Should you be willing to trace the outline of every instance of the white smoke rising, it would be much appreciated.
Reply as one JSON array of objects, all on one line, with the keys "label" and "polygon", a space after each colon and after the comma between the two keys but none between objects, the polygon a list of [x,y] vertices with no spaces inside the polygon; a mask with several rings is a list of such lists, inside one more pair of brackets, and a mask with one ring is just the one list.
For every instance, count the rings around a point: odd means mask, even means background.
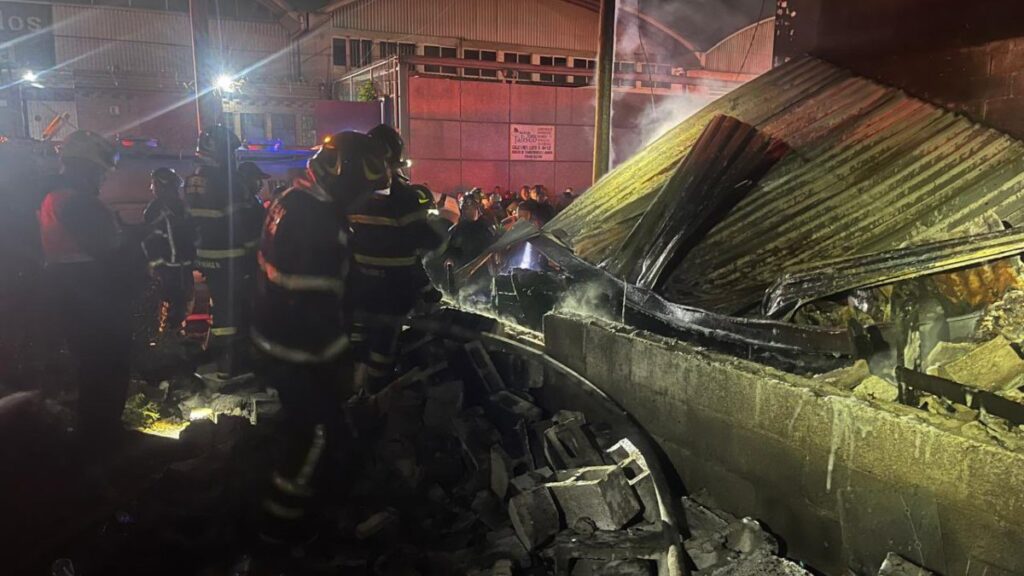
[{"label": "white smoke rising", "polygon": [[[704,50],[736,31],[771,14],[774,2],[764,3],[760,0],[619,0],[617,13],[616,58],[617,62],[630,62],[660,64],[669,68],[694,68],[699,66],[699,57],[680,43],[635,16],[633,12],[639,12],[667,26],[699,50]],[[619,89],[613,92],[612,114],[639,111],[640,117],[635,122],[640,131],[640,147],[647,146],[698,111],[715,100],[714,96],[682,93],[667,93],[662,89],[643,87],[630,90]],[[638,150],[619,149],[630,155]],[[617,165],[613,147],[612,165]],[[645,104],[641,108],[636,105],[641,101]]]},{"label": "white smoke rising", "polygon": [[587,316],[609,321],[620,321],[615,312],[622,306],[617,296],[609,292],[607,284],[603,284],[595,282],[572,284],[563,294],[551,311],[580,316]]}]

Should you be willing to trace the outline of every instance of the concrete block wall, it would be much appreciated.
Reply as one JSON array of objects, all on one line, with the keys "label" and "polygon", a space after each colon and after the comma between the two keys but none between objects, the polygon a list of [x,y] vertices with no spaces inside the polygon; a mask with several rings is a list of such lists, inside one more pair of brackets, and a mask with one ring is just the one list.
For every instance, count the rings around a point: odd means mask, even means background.
[{"label": "concrete block wall", "polygon": [[655,437],[689,492],[706,491],[719,506],[736,515],[756,517],[786,541],[788,556],[800,559],[825,574],[875,574],[887,552],[896,552],[939,573],[970,576],[1024,574],[1024,455],[988,441],[960,435],[960,426],[898,405],[873,405],[815,381],[608,323],[575,317],[550,315],[544,320],[547,353],[585,375],[637,419]]},{"label": "concrete block wall", "polygon": [[910,53],[858,58],[851,63],[859,72],[904,89],[914,95],[963,113],[970,118],[1006,132],[1018,138],[1024,138],[1024,37],[989,42],[976,46],[926,50]]},{"label": "concrete block wall", "polygon": [[1024,44],[1024,3],[1017,0],[859,0],[855,2],[838,2],[830,0],[776,0],[778,17],[774,59],[779,63],[810,53],[965,114],[969,117],[1024,139]]}]

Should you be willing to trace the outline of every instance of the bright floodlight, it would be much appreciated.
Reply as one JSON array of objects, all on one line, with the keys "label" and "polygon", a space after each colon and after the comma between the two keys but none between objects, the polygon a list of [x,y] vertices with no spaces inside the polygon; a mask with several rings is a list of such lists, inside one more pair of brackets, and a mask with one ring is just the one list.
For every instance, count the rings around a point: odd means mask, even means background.
[{"label": "bright floodlight", "polygon": [[230,93],[235,91],[236,87],[235,80],[230,76],[225,74],[220,76],[216,79],[216,87],[221,91],[226,93]]},{"label": "bright floodlight", "polygon": [[29,70],[24,73],[21,80],[28,82],[33,83],[38,80],[38,75],[34,72]]}]

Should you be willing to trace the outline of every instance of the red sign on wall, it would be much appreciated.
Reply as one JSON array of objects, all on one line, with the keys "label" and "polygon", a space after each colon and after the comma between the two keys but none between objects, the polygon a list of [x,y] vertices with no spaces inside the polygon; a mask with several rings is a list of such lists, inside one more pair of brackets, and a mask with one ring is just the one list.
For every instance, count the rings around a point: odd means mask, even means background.
[{"label": "red sign on wall", "polygon": [[541,161],[555,161],[555,125],[534,125],[510,124],[510,160]]}]

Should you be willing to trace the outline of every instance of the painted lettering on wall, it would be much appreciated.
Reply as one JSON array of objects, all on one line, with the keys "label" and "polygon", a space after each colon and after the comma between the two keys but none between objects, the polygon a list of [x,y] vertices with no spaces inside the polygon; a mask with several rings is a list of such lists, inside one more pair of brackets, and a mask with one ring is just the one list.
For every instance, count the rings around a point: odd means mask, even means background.
[{"label": "painted lettering on wall", "polygon": [[53,21],[52,6],[44,4],[32,4],[17,2],[3,2],[0,6],[0,59],[9,66],[42,69],[53,67],[55,63],[55,47],[52,26]]},{"label": "painted lettering on wall", "polygon": [[541,161],[555,161],[555,125],[536,125],[510,124],[510,160]]}]

